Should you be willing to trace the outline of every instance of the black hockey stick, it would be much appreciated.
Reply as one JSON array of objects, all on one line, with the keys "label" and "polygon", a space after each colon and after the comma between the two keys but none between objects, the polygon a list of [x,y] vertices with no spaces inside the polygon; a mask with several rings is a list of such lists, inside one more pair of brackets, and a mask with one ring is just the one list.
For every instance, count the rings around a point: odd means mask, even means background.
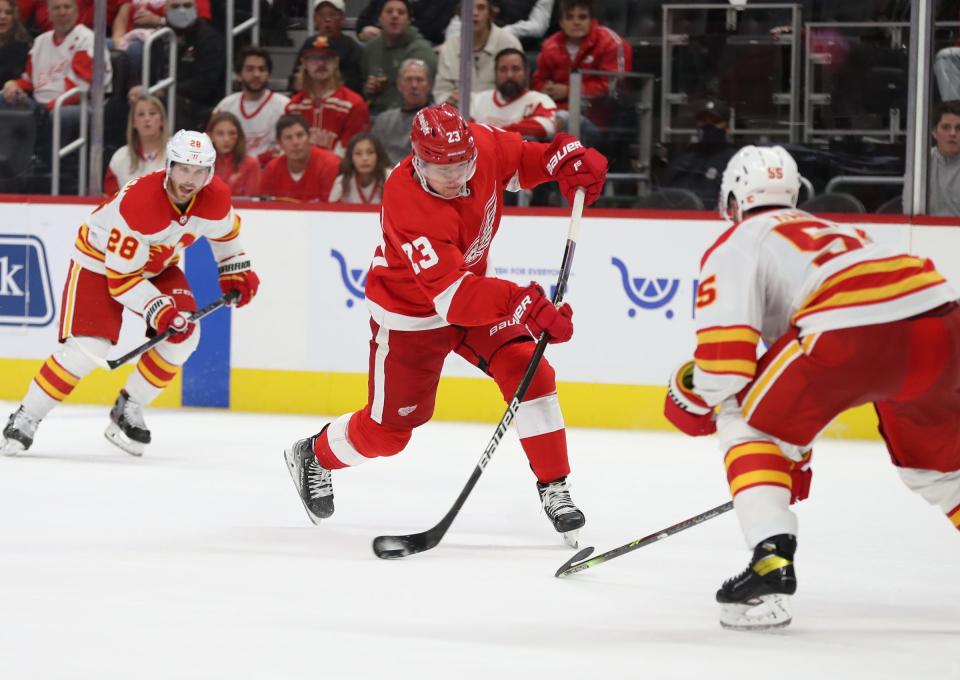
[{"label": "black hockey stick", "polygon": [[560,567],[554,575],[558,578],[579,572],[633,551],[705,522],[726,512],[733,508],[733,502],[729,501],[693,517],[689,518],[669,527],[606,552],[589,559],[584,559],[593,553],[594,547],[587,547],[580,551]]},{"label": "black hockey stick", "polygon": [[[158,334],[146,342],[123,355],[117,358],[106,361],[107,366],[112,370],[145,352],[170,337],[176,332],[171,327],[162,333]],[[194,322],[200,320],[218,309],[229,304],[239,298],[240,294],[238,290],[232,290],[189,316],[187,321]]]},{"label": "black hockey stick", "polygon": [[[162,333],[155,336],[146,342],[115,359],[106,360],[89,352],[81,343],[77,345],[85,355],[100,367],[109,370],[113,370],[150,349],[168,338],[176,332],[171,328]],[[189,316],[188,321],[193,322],[198,321],[220,308],[229,304],[239,298],[240,293],[236,290],[232,290]]]},{"label": "black hockey stick", "polygon": [[[544,331],[540,337],[526,371],[492,437],[463,489],[450,509],[437,525],[426,531],[410,535],[378,536],[373,540],[373,550],[376,556],[383,559],[400,558],[434,548],[439,544],[482,474],[497,447],[517,413],[520,403],[529,387],[547,345],[547,335]],[[562,301],[570,271],[578,237],[584,202],[584,190],[578,189],[574,200],[567,240],[556,288],[552,301],[556,305]]]}]

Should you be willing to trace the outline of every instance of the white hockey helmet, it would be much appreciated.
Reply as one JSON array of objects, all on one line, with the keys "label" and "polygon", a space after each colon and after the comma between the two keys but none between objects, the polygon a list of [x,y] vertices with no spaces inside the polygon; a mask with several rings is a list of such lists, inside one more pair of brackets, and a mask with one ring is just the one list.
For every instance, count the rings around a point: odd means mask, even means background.
[{"label": "white hockey helmet", "polygon": [[729,199],[731,195],[735,198],[742,212],[762,206],[773,206],[796,207],[800,188],[800,176],[796,162],[782,146],[764,147],[748,145],[740,149],[729,161],[722,177],[719,208],[720,215],[727,220],[734,221],[735,217],[729,214],[728,207]]},{"label": "white hockey helmet", "polygon": [[214,174],[214,167],[216,160],[216,151],[208,135],[202,132],[181,129],[169,140],[166,147],[166,174],[164,184],[165,189],[173,163],[179,163],[210,168],[210,170],[204,183],[204,187],[212,181]]}]

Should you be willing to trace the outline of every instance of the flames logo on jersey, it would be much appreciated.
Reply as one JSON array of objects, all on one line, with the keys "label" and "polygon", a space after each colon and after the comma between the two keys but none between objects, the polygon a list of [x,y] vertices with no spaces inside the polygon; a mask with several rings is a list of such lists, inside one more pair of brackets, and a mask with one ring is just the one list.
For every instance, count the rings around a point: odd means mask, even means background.
[{"label": "flames logo on jersey", "polygon": [[493,191],[484,208],[484,215],[482,225],[477,237],[469,247],[464,255],[464,262],[467,266],[471,266],[481,259],[492,241],[493,235],[493,226],[496,218],[497,200],[497,189],[495,185]]},{"label": "flames logo on jersey", "polygon": [[[624,290],[630,301],[637,307],[648,310],[662,308],[673,300],[679,288],[680,279],[631,277],[626,264],[614,256],[610,262],[619,270]],[[632,318],[636,316],[637,312],[636,308],[630,308],[627,315]],[[669,309],[664,313],[668,319],[673,319],[674,311]]]},{"label": "flames logo on jersey", "polygon": [[355,303],[355,298],[359,300],[364,300],[366,296],[364,292],[368,269],[349,268],[344,255],[335,249],[331,249],[331,255],[338,263],[342,280],[348,292],[352,297],[348,298],[346,302],[347,308],[352,307]]}]

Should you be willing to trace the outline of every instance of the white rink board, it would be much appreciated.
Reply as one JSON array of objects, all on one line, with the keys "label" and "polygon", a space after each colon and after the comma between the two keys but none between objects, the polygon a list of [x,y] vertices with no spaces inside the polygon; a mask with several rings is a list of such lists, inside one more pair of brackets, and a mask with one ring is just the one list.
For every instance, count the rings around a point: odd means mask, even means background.
[{"label": "white rink board", "polygon": [[[551,360],[568,382],[661,385],[672,367],[690,355],[694,344],[692,303],[700,256],[726,226],[718,220],[614,218],[589,216],[584,219],[567,297],[575,309],[576,334],[573,342],[551,348]],[[263,282],[257,301],[233,316],[230,366],[239,368],[351,373],[366,373],[369,332],[367,312],[358,292],[379,236],[379,220],[376,212],[243,208],[243,239]],[[569,219],[558,216],[507,215],[491,248],[494,274],[523,284],[534,278],[548,288],[555,282],[565,243]],[[0,234],[33,234],[43,242],[58,317],[61,292],[77,228],[94,207],[88,204],[0,203]],[[954,284],[960,283],[960,229],[900,224],[863,224],[872,237],[931,257]],[[0,358],[44,358],[56,340],[57,320],[44,327],[0,326]],[[454,356],[447,375],[476,376],[475,370]],[[136,324],[129,324],[119,346],[137,345],[143,339]],[[343,258],[347,271],[343,272],[334,250]],[[618,258],[626,273],[612,261]]]},{"label": "white rink board", "polygon": [[[566,299],[574,306],[575,336],[572,342],[551,347],[550,360],[567,382],[655,385],[664,383],[673,367],[691,355],[694,345],[693,302],[700,257],[727,226],[719,220],[686,220],[586,217],[583,222]],[[330,251],[342,253],[351,269],[367,269],[379,236],[378,216],[373,213],[330,213],[245,211],[244,238],[265,283],[259,294],[264,298],[247,313],[235,315],[232,343],[232,367],[245,368],[363,373],[367,371],[369,330],[368,316],[362,302],[351,295],[343,281],[340,264]],[[505,215],[491,249],[493,274],[524,284],[533,279],[548,288],[555,283],[563,253],[569,220],[565,217]],[[908,225],[865,225],[874,238],[907,248],[909,232]],[[453,355],[445,374],[476,377],[476,369]],[[623,271],[612,262],[615,257],[621,262],[634,295],[647,309],[628,296]],[[276,248],[277,232],[282,230],[283,252]],[[261,333],[264,328],[278,329],[276,333]]]}]

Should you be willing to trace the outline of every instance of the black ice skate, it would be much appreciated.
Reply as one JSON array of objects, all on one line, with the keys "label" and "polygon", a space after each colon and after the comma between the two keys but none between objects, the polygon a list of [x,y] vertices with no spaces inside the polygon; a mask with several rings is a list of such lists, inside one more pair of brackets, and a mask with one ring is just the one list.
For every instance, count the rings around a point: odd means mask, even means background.
[{"label": "black ice skate", "polygon": [[40,420],[29,415],[21,405],[15,412],[11,414],[3,431],[3,439],[0,443],[0,451],[3,455],[12,456],[29,449],[32,444]]},{"label": "black ice skate", "polygon": [[557,532],[561,533],[565,542],[572,548],[577,548],[579,531],[585,525],[585,517],[571,499],[568,485],[565,477],[547,484],[537,482],[537,487],[542,505],[545,512]]},{"label": "black ice skate", "polygon": [[764,630],[788,626],[792,619],[789,597],[796,592],[797,583],[793,563],[796,546],[796,537],[788,534],[780,534],[766,539],[756,546],[750,565],[739,575],[724,582],[715,597],[721,606],[720,624],[725,628],[740,630]]},{"label": "black ice skate", "polygon": [[145,423],[142,405],[132,400],[126,390],[122,390],[110,412],[111,423],[104,432],[105,437],[112,443],[124,451],[135,456],[143,456],[145,445],[151,443],[151,434]]},{"label": "black ice skate", "polygon": [[313,445],[317,435],[315,435],[296,442],[284,451],[285,460],[297,491],[309,517],[314,524],[319,524],[320,520],[328,518],[334,513],[334,508],[331,471],[320,465],[313,451]]}]

